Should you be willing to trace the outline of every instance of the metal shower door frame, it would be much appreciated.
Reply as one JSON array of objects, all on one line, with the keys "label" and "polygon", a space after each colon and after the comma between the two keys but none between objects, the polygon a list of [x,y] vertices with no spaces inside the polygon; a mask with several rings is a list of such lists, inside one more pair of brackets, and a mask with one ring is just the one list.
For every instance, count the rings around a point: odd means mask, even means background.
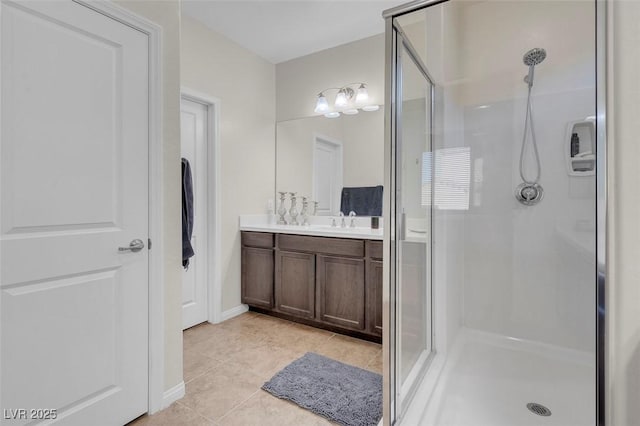
[{"label": "metal shower door frame", "polygon": [[[383,320],[387,327],[383,327],[383,342],[389,342],[387,349],[383,350],[384,378],[383,388],[384,404],[384,424],[392,424],[405,410],[396,411],[398,407],[396,399],[400,392],[401,388],[397,363],[399,349],[397,344],[399,319],[398,300],[399,289],[397,264],[399,247],[396,242],[400,232],[396,229],[396,219],[400,217],[400,213],[396,211],[396,191],[398,179],[396,164],[398,151],[402,143],[402,137],[398,131],[401,127],[402,103],[398,101],[398,93],[402,93],[401,79],[402,69],[402,48],[430,86],[429,100],[430,104],[429,118],[430,138],[430,146],[433,152],[433,127],[435,110],[435,82],[419,55],[394,17],[388,17],[386,21],[386,74],[392,78],[387,78],[385,87],[386,105],[392,105],[385,111],[385,181],[389,189],[385,194],[385,211],[389,220],[384,240],[385,261],[384,265],[389,273],[384,275],[383,294]],[[436,340],[434,334],[433,319],[435,308],[433,304],[433,249],[429,246],[429,254],[431,258],[429,275],[431,308],[431,324],[429,330],[431,334],[431,351],[422,368],[424,373],[435,356]],[[410,401],[420,385],[421,380],[416,380],[407,392],[406,399]],[[430,213],[429,234],[428,244],[431,246],[433,239],[433,214]],[[434,182],[435,167],[431,167],[431,181]],[[431,190],[431,208],[433,209],[434,190]],[[435,161],[434,155],[431,162]]]}]

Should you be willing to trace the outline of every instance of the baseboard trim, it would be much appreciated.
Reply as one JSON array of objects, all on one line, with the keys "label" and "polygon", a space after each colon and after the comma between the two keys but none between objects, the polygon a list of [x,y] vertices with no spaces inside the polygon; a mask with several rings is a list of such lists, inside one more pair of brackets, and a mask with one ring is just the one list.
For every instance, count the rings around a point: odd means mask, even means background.
[{"label": "baseboard trim", "polygon": [[185,396],[185,382],[180,382],[180,383],[169,389],[163,392],[163,400],[162,409],[169,407],[173,403],[177,401]]},{"label": "baseboard trim", "polygon": [[234,317],[242,314],[248,311],[249,307],[243,304],[228,310],[222,312],[221,317],[221,321],[225,321]]}]

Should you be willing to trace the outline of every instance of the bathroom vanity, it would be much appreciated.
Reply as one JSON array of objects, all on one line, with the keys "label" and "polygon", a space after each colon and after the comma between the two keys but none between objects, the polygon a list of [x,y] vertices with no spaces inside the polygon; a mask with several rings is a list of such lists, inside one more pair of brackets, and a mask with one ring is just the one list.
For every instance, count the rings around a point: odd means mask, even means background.
[{"label": "bathroom vanity", "polygon": [[[365,339],[380,342],[382,333],[382,232],[375,232],[367,239],[354,232],[344,232],[345,237],[323,236],[331,231],[310,231],[300,227],[298,231],[290,227],[282,232],[274,227],[273,232],[241,231],[242,253],[242,302],[259,312]],[[341,232],[334,230],[335,235]]]}]

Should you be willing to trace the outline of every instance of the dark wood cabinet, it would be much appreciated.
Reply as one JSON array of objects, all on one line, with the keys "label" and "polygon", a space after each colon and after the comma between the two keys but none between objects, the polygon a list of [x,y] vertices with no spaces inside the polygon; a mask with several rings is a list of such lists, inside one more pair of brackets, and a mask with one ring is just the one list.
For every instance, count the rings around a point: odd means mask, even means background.
[{"label": "dark wood cabinet", "polygon": [[357,330],[365,330],[365,319],[365,263],[363,259],[357,259],[318,255],[317,260],[317,302],[320,320],[329,323]]},{"label": "dark wood cabinet", "polygon": [[318,237],[284,234],[278,234],[276,239],[278,248],[285,250],[307,252],[329,254],[329,255],[355,257],[364,257],[365,253],[365,244],[364,240],[329,237]]},{"label": "dark wood cabinet", "polygon": [[304,318],[315,318],[315,255],[310,253],[302,253],[276,250],[275,263],[275,294],[276,310],[285,313]]},{"label": "dark wood cabinet", "polygon": [[241,299],[242,303],[263,308],[272,308],[274,304],[274,253],[273,249],[258,248],[244,246],[242,250],[241,291],[242,298]]},{"label": "dark wood cabinet", "polygon": [[241,242],[243,246],[257,247],[262,248],[268,248],[272,249],[274,246],[274,235],[270,233],[254,232],[241,232]]},{"label": "dark wood cabinet", "polygon": [[382,332],[382,242],[366,240],[242,231],[242,302],[261,312],[346,334],[380,342]]},{"label": "dark wood cabinet", "polygon": [[382,328],[383,316],[382,312],[383,304],[382,300],[383,278],[383,262],[376,260],[368,260],[367,277],[367,308],[368,328],[369,332],[382,336]]}]

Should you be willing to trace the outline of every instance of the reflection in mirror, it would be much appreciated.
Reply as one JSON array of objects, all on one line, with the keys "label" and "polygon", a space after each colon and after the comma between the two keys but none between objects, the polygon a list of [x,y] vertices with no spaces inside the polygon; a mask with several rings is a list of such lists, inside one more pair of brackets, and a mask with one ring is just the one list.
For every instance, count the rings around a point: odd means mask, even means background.
[{"label": "reflection in mirror", "polygon": [[276,191],[296,192],[299,196],[307,196],[318,203],[316,215],[338,215],[342,208],[345,216],[352,210],[360,216],[381,216],[382,200],[382,185],[384,177],[384,113],[382,108],[374,112],[362,112],[356,115],[343,115],[338,118],[330,119],[323,116],[317,116],[285,121],[277,123],[276,187]]}]

